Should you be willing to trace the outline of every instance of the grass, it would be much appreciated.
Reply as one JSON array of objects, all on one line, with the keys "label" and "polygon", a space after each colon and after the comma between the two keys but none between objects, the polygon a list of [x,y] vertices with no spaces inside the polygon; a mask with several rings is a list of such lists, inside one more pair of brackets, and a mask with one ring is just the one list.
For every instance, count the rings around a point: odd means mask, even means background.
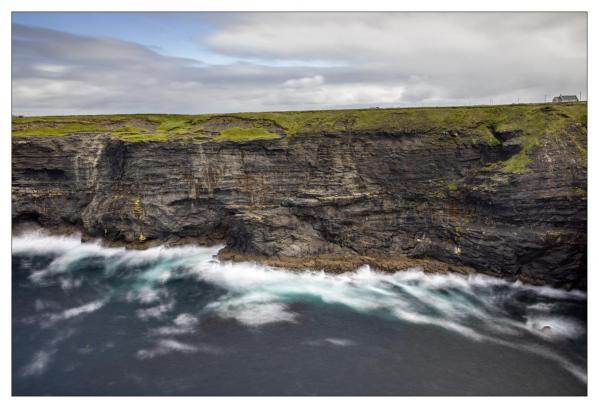
[{"label": "grass", "polygon": [[53,127],[33,127],[20,130],[13,130],[12,135],[15,136],[41,136],[50,137],[63,136],[67,134],[91,132],[106,132],[110,130],[103,126],[97,124],[69,123]]},{"label": "grass", "polygon": [[509,173],[520,174],[525,173],[528,169],[528,165],[533,161],[529,155],[529,151],[524,149],[509,159],[502,163],[502,165],[499,169],[505,172]]},{"label": "grass", "polygon": [[499,143],[490,132],[489,128],[499,129],[531,124],[529,117],[541,111],[540,117],[548,115],[541,108],[549,106],[557,112],[569,116],[573,116],[580,111],[586,116],[586,104],[570,104],[568,105],[515,105],[472,107],[376,109],[267,113],[251,114],[241,114],[237,116],[253,119],[259,118],[272,120],[285,128],[288,134],[293,135],[309,132],[309,133],[351,131],[358,132],[383,130],[390,131],[443,129],[468,130],[492,144]]},{"label": "grass", "polygon": [[[133,114],[129,115],[61,116],[13,118],[13,137],[45,136],[58,137],[76,133],[108,132],[112,137],[131,142],[159,142],[175,139],[223,142],[228,141],[244,142],[252,140],[316,136],[329,133],[350,135],[354,133],[371,134],[406,132],[417,133],[453,131],[446,138],[436,139],[438,143],[452,143],[457,138],[466,138],[459,141],[494,146],[502,142],[495,137],[496,132],[522,130],[522,135],[513,140],[521,145],[521,151],[505,161],[493,164],[488,168],[507,173],[523,173],[527,171],[535,149],[540,146],[550,137],[559,137],[567,126],[579,123],[586,129],[587,117],[587,103],[567,104],[532,104],[456,107],[369,109],[245,113],[210,115]],[[586,131],[583,135],[568,133],[585,161],[587,152],[585,146]],[[203,128],[208,120],[228,117],[232,121],[218,130],[213,127]],[[283,129],[283,135],[274,134],[267,123]],[[234,120],[245,120],[250,127],[241,127]]]},{"label": "grass", "polygon": [[[540,146],[550,137],[559,137],[566,127],[573,124],[583,124],[586,129],[586,103],[577,104],[550,104],[534,109],[521,110],[512,115],[494,123],[492,128],[497,132],[504,132],[522,130],[522,135],[513,140],[522,146],[519,152],[507,160],[490,166],[490,169],[497,170],[507,173],[521,174],[529,171],[528,165],[533,161],[531,156],[535,149]],[[575,135],[570,132],[566,132],[575,144],[586,161],[586,150],[576,138],[586,136],[585,130],[584,135]]]},{"label": "grass", "polygon": [[489,127],[482,125],[477,129],[482,135],[483,140],[485,140],[489,145],[493,146],[501,144],[501,141],[495,137],[493,133]]},{"label": "grass", "polygon": [[118,135],[112,134],[122,140],[130,142],[145,142],[149,141],[164,142],[169,140],[168,135],[164,134],[116,134]]},{"label": "grass", "polygon": [[248,128],[232,127],[221,131],[219,135],[213,138],[213,140],[218,142],[229,141],[233,141],[238,142],[254,140],[267,139],[277,139],[281,137],[277,134],[269,132],[263,128],[258,127]]},{"label": "grass", "polygon": [[[576,135],[571,133],[568,133],[568,135],[573,143],[574,143],[576,147],[580,154],[582,160],[586,163],[588,155],[588,152],[586,148],[582,145],[580,140],[577,140]],[[586,126],[582,129],[581,130],[584,135],[585,140],[587,136],[587,131]]]}]

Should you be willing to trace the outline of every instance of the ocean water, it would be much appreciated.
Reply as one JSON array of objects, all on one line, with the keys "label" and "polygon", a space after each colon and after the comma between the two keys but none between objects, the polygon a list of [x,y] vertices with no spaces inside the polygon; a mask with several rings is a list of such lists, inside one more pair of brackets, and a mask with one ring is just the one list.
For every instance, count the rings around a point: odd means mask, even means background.
[{"label": "ocean water", "polygon": [[78,236],[49,236],[39,232],[13,237],[12,276],[12,387],[14,395],[586,395],[586,293],[531,286],[478,275],[425,274],[417,270],[380,273],[366,267],[339,276],[316,271],[294,272],[254,264],[221,262],[214,258],[220,247],[158,247],[142,251],[103,247],[98,243],[81,243]]}]

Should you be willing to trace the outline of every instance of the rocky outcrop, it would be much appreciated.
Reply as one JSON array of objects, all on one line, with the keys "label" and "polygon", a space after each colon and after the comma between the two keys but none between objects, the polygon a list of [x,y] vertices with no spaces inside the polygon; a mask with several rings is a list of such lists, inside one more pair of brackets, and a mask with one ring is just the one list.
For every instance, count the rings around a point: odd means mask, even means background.
[{"label": "rocky outcrop", "polygon": [[[351,267],[363,262],[381,266],[405,265],[406,258],[455,265],[455,270],[474,270],[499,276],[566,287],[586,288],[586,124],[567,119],[565,126],[531,141],[526,129],[489,130],[492,140],[480,139],[471,128],[445,127],[436,123],[427,128],[341,130],[288,136],[278,124],[265,121],[261,124],[281,135],[281,139],[224,142],[190,139],[159,141],[125,141],[104,133],[73,134],[59,137],[14,137],[12,146],[13,190],[13,224],[33,222],[47,228],[72,227],[111,243],[142,247],[160,243],[226,243],[225,255],[230,259],[257,259],[288,267],[293,264],[320,267],[346,259]],[[218,130],[230,122],[241,128],[247,123],[218,117],[208,124]]]}]

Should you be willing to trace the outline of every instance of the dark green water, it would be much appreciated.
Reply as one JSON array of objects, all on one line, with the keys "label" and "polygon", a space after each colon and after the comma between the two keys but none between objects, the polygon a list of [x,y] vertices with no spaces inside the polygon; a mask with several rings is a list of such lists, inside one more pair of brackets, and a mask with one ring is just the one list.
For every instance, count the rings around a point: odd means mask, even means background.
[{"label": "dark green water", "polygon": [[78,237],[47,237],[38,233],[13,238],[12,365],[13,395],[586,395],[586,294],[511,283],[482,276],[426,275],[417,271],[381,274],[366,268],[336,277],[314,272],[296,273],[250,264],[221,263],[212,258],[219,248],[182,247],[169,249],[156,248],[141,252],[103,248],[94,243],[80,244]]}]

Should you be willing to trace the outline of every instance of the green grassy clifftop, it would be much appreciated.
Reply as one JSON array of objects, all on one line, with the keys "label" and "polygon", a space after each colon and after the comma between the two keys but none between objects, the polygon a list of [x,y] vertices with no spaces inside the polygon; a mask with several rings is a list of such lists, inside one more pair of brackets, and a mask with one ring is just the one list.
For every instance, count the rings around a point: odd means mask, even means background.
[{"label": "green grassy clifftop", "polygon": [[131,142],[166,141],[170,140],[204,142],[243,142],[260,139],[272,139],[319,135],[329,133],[355,134],[404,132],[421,133],[435,131],[448,131],[448,140],[453,136],[466,137],[473,142],[494,145],[513,139],[521,146],[519,153],[502,163],[494,165],[496,169],[517,173],[525,172],[530,161],[530,152],[542,143],[543,138],[567,134],[579,146],[580,154],[586,157],[585,145],[577,141],[576,133],[567,130],[573,125],[586,130],[587,114],[586,103],[567,104],[532,104],[462,107],[451,107],[304,111],[187,115],[147,114],[74,116],[13,117],[12,137],[57,137],[75,134],[86,134],[107,133],[112,137]]}]

